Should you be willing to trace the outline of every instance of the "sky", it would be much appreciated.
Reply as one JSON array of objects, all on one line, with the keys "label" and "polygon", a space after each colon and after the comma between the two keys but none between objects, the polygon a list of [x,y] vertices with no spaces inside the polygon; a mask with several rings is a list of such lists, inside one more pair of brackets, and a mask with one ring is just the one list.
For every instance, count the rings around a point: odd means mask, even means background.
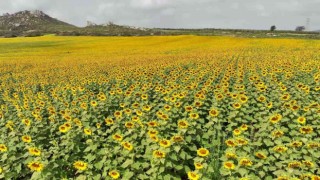
[{"label": "sky", "polygon": [[0,15],[6,13],[12,13],[24,10],[41,10],[51,16],[60,20],[79,26],[85,26],[88,20],[98,24],[103,24],[110,21],[117,24],[151,28],[155,27],[170,28],[219,28],[242,29],[270,29],[270,26],[276,25],[277,29],[286,30],[294,30],[296,26],[306,26],[308,17],[310,20],[309,30],[320,30],[320,0],[0,0]]}]

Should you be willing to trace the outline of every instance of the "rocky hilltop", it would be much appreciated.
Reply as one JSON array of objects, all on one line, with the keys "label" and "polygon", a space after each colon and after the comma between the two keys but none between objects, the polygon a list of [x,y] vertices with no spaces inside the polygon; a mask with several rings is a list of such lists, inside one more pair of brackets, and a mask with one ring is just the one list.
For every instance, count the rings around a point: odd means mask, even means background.
[{"label": "rocky hilltop", "polygon": [[31,11],[29,11],[25,10],[27,11],[22,11],[12,14],[7,13],[2,16],[0,16],[0,30],[15,31],[32,31],[30,30],[39,31],[47,30],[50,31],[60,29],[62,28],[67,29],[72,29],[76,27],[74,26],[69,24],[51,17],[48,15],[39,10]]},{"label": "rocky hilltop", "polygon": [[43,12],[39,10],[30,11],[26,10],[11,14],[7,13],[1,16],[0,17],[0,37],[32,36],[39,36],[45,34],[70,35],[81,35],[104,36],[130,36],[149,35],[154,33],[147,29],[134,27],[117,25],[113,23],[110,23],[102,25],[98,25],[92,22],[88,22],[88,26],[84,27],[78,27],[70,24],[51,17]]}]

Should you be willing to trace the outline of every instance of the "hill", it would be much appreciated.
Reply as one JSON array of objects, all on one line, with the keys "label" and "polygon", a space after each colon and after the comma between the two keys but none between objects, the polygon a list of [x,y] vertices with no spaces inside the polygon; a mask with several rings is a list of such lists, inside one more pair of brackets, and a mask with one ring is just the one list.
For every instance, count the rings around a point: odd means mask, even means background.
[{"label": "hill", "polygon": [[122,36],[143,35],[147,35],[154,34],[149,30],[145,29],[126,26],[117,25],[112,23],[101,25],[97,25],[93,23],[85,27],[81,28],[59,20],[51,17],[43,12],[39,10],[31,11],[26,10],[11,14],[7,13],[0,17],[0,36],[10,37],[23,36],[37,36],[45,34],[70,35],[72,36],[77,35],[83,35],[106,36]]},{"label": "hill", "polygon": [[77,27],[73,25],[67,23],[53,18],[39,10],[31,11],[29,11],[25,10],[27,11],[22,11],[12,14],[7,13],[2,16],[0,16],[0,31],[5,32],[11,32],[11,33],[19,35],[19,34],[32,33],[38,32],[39,33],[44,32],[51,33],[59,31],[71,30],[75,30]]}]

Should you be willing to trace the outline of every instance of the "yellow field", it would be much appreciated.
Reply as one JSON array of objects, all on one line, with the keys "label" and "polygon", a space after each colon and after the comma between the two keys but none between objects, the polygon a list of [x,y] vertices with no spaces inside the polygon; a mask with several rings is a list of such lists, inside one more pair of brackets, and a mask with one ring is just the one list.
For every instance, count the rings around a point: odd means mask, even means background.
[{"label": "yellow field", "polygon": [[320,179],[320,42],[315,40],[277,39],[253,39],[222,37],[181,36],[161,37],[67,37],[45,36],[33,38],[0,39],[0,179],[165,179],[205,179],[270,179],[288,180],[295,179]]}]

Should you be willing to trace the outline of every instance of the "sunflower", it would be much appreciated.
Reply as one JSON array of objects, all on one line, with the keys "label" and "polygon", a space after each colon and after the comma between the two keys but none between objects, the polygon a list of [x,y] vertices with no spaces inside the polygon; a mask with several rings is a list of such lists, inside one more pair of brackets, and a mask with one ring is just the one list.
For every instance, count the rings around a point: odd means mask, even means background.
[{"label": "sunflower", "polygon": [[292,105],[291,107],[290,105],[290,109],[293,111],[297,111],[300,107],[296,105]]},{"label": "sunflower", "polygon": [[320,176],[314,175],[312,175],[311,180],[320,180]]},{"label": "sunflower", "polygon": [[219,102],[221,100],[225,97],[221,94],[216,94],[215,97]]},{"label": "sunflower", "polygon": [[235,153],[231,152],[226,152],[225,155],[226,158],[229,159],[236,159],[237,157],[237,155]]},{"label": "sunflower", "polygon": [[91,101],[90,103],[92,107],[96,107],[98,105],[97,101]]},{"label": "sunflower", "polygon": [[87,169],[87,163],[86,163],[82,161],[77,161],[75,162],[74,162],[73,166],[78,170],[83,171]]},{"label": "sunflower", "polygon": [[272,124],[278,123],[282,118],[282,115],[278,114],[271,116],[269,120]]},{"label": "sunflower", "polygon": [[266,97],[261,95],[262,96],[259,96],[257,100],[260,102],[262,102],[266,101]]},{"label": "sunflower", "polygon": [[273,107],[273,103],[271,102],[270,101],[267,105],[267,109],[268,107],[269,109]]},{"label": "sunflower", "polygon": [[248,129],[248,125],[244,124],[243,123],[240,127],[240,128],[242,131],[246,131]]},{"label": "sunflower", "polygon": [[188,175],[188,179],[191,180],[199,180],[200,178],[200,177],[196,172],[192,172],[190,171],[186,174]]},{"label": "sunflower", "polygon": [[118,171],[114,170],[111,171],[107,174],[113,179],[118,179],[120,177],[120,173]]},{"label": "sunflower", "polygon": [[182,129],[184,129],[188,128],[188,122],[184,120],[179,120],[178,123],[178,127]]},{"label": "sunflower", "polygon": [[159,124],[155,121],[151,121],[147,123],[149,127],[157,127],[158,125]]},{"label": "sunflower", "polygon": [[151,106],[147,105],[144,105],[143,108],[144,111],[150,111],[151,110]]},{"label": "sunflower", "polygon": [[101,123],[96,123],[96,126],[99,130],[101,127]]},{"label": "sunflower", "polygon": [[264,153],[260,152],[256,152],[255,155],[257,158],[262,159],[266,159],[267,157]]},{"label": "sunflower", "polygon": [[141,116],[143,115],[143,112],[139,110],[137,110],[135,111],[136,115]]},{"label": "sunflower", "polygon": [[153,136],[149,136],[152,141],[157,142],[159,141],[159,138],[155,135],[151,135]]},{"label": "sunflower", "polygon": [[68,122],[63,124],[69,131],[72,127],[71,123]]},{"label": "sunflower", "polygon": [[0,175],[3,171],[2,167],[1,166],[0,169]]},{"label": "sunflower", "polygon": [[314,163],[310,161],[302,161],[302,162],[305,166],[309,168],[313,168],[314,167]]},{"label": "sunflower", "polygon": [[248,140],[241,137],[237,137],[236,139],[237,145],[241,146],[246,145],[248,144]]},{"label": "sunflower", "polygon": [[82,127],[82,122],[77,118],[76,117],[73,121],[77,126]]},{"label": "sunflower", "polygon": [[194,165],[196,170],[204,169],[203,168],[203,164],[199,162],[195,162]]},{"label": "sunflower", "polygon": [[241,130],[240,129],[236,129],[234,130],[233,131],[233,135],[237,136],[241,134]]},{"label": "sunflower", "polygon": [[88,106],[87,103],[83,102],[84,103],[81,103],[80,107],[85,110],[86,110]]},{"label": "sunflower", "polygon": [[22,122],[24,125],[29,126],[31,125],[31,121],[28,119],[23,119]]},{"label": "sunflower", "polygon": [[298,117],[297,120],[298,123],[301,124],[305,124],[306,122],[306,118],[304,117]]},{"label": "sunflower", "polygon": [[292,147],[297,148],[302,146],[302,142],[298,141],[294,141],[289,145]]},{"label": "sunflower", "polygon": [[198,156],[205,157],[209,155],[209,150],[208,150],[205,148],[199,148],[197,151]]},{"label": "sunflower", "polygon": [[279,153],[281,153],[286,152],[288,148],[284,146],[280,145],[275,147],[274,146],[273,150]]},{"label": "sunflower", "polygon": [[117,119],[122,117],[122,112],[120,111],[116,111],[115,110],[114,115]]},{"label": "sunflower", "polygon": [[59,125],[59,131],[63,133],[64,133],[68,132],[69,128],[68,129],[65,125],[61,125],[60,127]]},{"label": "sunflower", "polygon": [[282,95],[280,99],[284,101],[286,101],[290,99],[290,95],[289,94],[286,94]]},{"label": "sunflower", "polygon": [[143,94],[142,96],[141,94],[141,98],[144,100],[147,100],[148,99],[148,95],[147,94]]},{"label": "sunflower", "polygon": [[209,115],[212,117],[217,117],[219,115],[219,111],[217,109],[213,108],[211,108],[209,112]]},{"label": "sunflower", "polygon": [[133,145],[131,143],[127,142],[123,142],[122,145],[124,148],[130,151],[133,149]]},{"label": "sunflower", "polygon": [[136,116],[134,116],[130,119],[135,122],[136,122],[140,121],[140,117]]},{"label": "sunflower", "polygon": [[28,149],[30,154],[36,156],[40,156],[41,155],[41,151],[37,148],[30,148]]},{"label": "sunflower", "polygon": [[26,143],[30,143],[32,140],[30,136],[26,135],[22,136],[22,141]]},{"label": "sunflower", "polygon": [[280,130],[276,130],[272,132],[272,136],[276,138],[278,138],[284,135],[284,132]]},{"label": "sunflower", "polygon": [[126,122],[125,125],[125,127],[130,129],[134,128],[134,123],[132,122]]},{"label": "sunflower", "polygon": [[107,118],[106,117],[105,122],[107,125],[111,125],[115,123],[114,122],[111,118]]},{"label": "sunflower", "polygon": [[235,165],[232,161],[228,161],[223,163],[224,168],[231,170],[235,169]]},{"label": "sunflower", "polygon": [[233,147],[237,145],[237,142],[236,141],[232,139],[229,139],[225,141],[226,145],[230,147]]},{"label": "sunflower", "polygon": [[305,126],[301,127],[299,131],[301,132],[299,133],[305,134],[309,134],[313,132],[313,128],[310,126]]},{"label": "sunflower", "polygon": [[242,104],[247,102],[248,101],[248,97],[245,95],[241,95],[240,94],[239,99]]},{"label": "sunflower", "polygon": [[[12,121],[8,121],[5,126],[6,127],[12,131],[13,131],[14,127],[14,122]],[[0,116],[0,118],[1,118],[1,117]]]},{"label": "sunflower", "polygon": [[204,104],[203,103],[199,101],[195,101],[197,102],[194,102],[194,106],[199,107],[200,107]]},{"label": "sunflower", "polygon": [[115,134],[111,137],[115,140],[118,141],[122,141],[123,137],[119,134]]},{"label": "sunflower", "polygon": [[148,135],[151,136],[156,136],[158,133],[158,131],[153,129],[151,129],[148,131]]},{"label": "sunflower", "polygon": [[176,135],[171,138],[173,142],[178,143],[178,142],[182,142],[184,140],[182,136],[178,135]]},{"label": "sunflower", "polygon": [[237,102],[232,104],[233,108],[237,109],[241,108],[241,104]]},{"label": "sunflower", "polygon": [[160,146],[164,147],[165,148],[172,146],[171,145],[170,141],[169,140],[165,140],[164,138],[164,140],[160,140],[159,142]]},{"label": "sunflower", "polygon": [[92,134],[92,130],[88,128],[84,128],[84,133],[87,135],[91,135]]},{"label": "sunflower", "polygon": [[320,143],[314,142],[309,142],[307,145],[308,148],[319,148],[320,147]]},{"label": "sunflower", "polygon": [[160,118],[163,120],[168,120],[169,118],[170,117],[166,114],[162,114]]},{"label": "sunflower", "polygon": [[124,108],[124,112],[126,115],[130,115],[132,113],[131,109],[127,109],[129,108],[125,109]]},{"label": "sunflower", "polygon": [[154,150],[153,153],[153,157],[158,158],[165,158],[166,154],[165,152],[158,150]]},{"label": "sunflower", "polygon": [[170,111],[171,110],[171,106],[167,105],[164,105],[164,109],[167,111]]},{"label": "sunflower", "polygon": [[252,164],[253,164],[251,160],[247,158],[242,158],[241,160],[240,158],[239,164],[242,166],[252,166]]},{"label": "sunflower", "polygon": [[179,107],[180,107],[182,103],[181,102],[177,102],[173,105],[178,108]]},{"label": "sunflower", "polygon": [[67,115],[64,115],[63,118],[67,121],[71,121],[72,120],[71,116]]},{"label": "sunflower", "polygon": [[101,101],[104,101],[108,98],[104,95],[100,95],[99,97],[98,95],[98,99]]},{"label": "sunflower", "polygon": [[0,144],[0,152],[6,152],[8,149],[6,145],[2,144]]},{"label": "sunflower", "polygon": [[40,162],[33,161],[29,163],[27,164],[29,165],[27,165],[30,170],[40,172],[43,168],[44,165]]},{"label": "sunflower", "polygon": [[190,118],[195,120],[199,118],[199,114],[197,113],[190,113],[189,116]]},{"label": "sunflower", "polygon": [[288,167],[291,168],[297,168],[301,167],[302,163],[298,161],[295,161],[288,163]]}]

